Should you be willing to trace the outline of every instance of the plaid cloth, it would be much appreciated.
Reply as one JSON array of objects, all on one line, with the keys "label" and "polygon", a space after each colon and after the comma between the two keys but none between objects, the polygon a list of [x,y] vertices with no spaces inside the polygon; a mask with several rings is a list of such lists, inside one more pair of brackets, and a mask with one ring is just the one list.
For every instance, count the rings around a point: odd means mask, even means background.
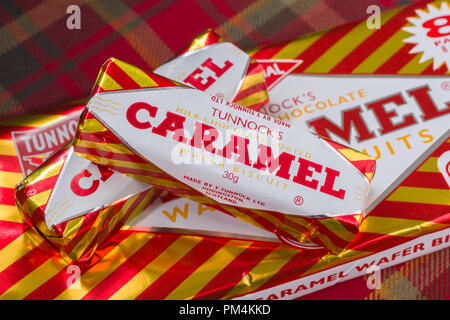
[{"label": "plaid cloth", "polygon": [[[128,0],[46,0],[40,1],[18,0],[1,0],[0,8],[0,119],[9,118],[20,114],[41,110],[87,96],[103,62],[112,56],[125,60],[145,70],[153,69],[174,56],[186,46],[192,38],[209,27],[244,49],[267,45],[294,38],[307,33],[330,28],[351,21],[367,17],[366,9],[370,5],[378,5],[382,10],[419,1],[405,0],[307,0],[289,1],[250,0],[238,1],[207,0],[163,1]],[[369,290],[367,286],[367,276],[344,282],[305,297],[303,299],[450,299],[450,248],[382,271],[380,289]],[[81,10],[81,29],[69,30],[65,24],[72,13],[67,13],[68,5],[78,5]]]}]

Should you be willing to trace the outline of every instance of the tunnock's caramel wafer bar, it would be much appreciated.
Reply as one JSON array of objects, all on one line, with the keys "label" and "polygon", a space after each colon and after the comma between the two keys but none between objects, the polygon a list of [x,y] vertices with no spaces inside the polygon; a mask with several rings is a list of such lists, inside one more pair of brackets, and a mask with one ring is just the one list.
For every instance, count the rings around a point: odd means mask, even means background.
[{"label": "tunnock's caramel wafer bar", "polygon": [[[29,221],[50,243],[64,254],[75,260],[88,260],[100,243],[121,226],[139,210],[152,203],[162,190],[152,189],[149,185],[117,173],[110,169],[95,164],[74,154],[72,146],[68,144],[48,160],[44,166],[31,173],[16,190],[17,205],[27,216]],[[196,38],[190,46],[178,57],[166,63],[155,71],[216,95],[230,99],[236,99],[252,108],[258,108],[268,100],[262,68],[246,54],[232,44],[225,41],[216,34],[209,30]],[[148,79],[146,73],[137,68],[116,59],[109,59],[103,67],[94,87],[94,92],[101,92],[107,89],[121,89],[144,85]],[[19,133],[27,147],[36,140],[36,135]],[[51,133],[42,132],[40,138],[58,139],[60,127]],[[115,109],[111,103],[100,98],[94,107]],[[50,157],[49,152],[41,155],[41,163]]]},{"label": "tunnock's caramel wafer bar", "polygon": [[[235,217],[277,234],[284,241],[294,246],[324,246],[332,250],[338,250],[344,247],[358,230],[358,221],[361,216],[375,167],[375,161],[369,156],[322,138],[307,131],[295,128],[284,122],[162,77],[155,74],[147,74],[153,83],[141,89],[99,92],[92,97],[82,117],[74,144],[75,153],[97,164],[102,165],[182,197],[186,197],[219,209]],[[357,167],[346,158],[344,154],[356,154],[365,159],[364,165]],[[98,108],[98,101],[108,103],[108,107]],[[281,144],[290,148],[278,153]]]}]

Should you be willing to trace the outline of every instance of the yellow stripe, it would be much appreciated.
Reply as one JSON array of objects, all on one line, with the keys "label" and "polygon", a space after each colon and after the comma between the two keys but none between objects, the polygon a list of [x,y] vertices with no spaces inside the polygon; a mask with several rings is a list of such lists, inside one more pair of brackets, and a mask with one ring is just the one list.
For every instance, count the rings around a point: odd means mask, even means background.
[{"label": "yellow stripe", "polygon": [[50,189],[32,196],[27,198],[25,202],[27,204],[23,207],[26,207],[29,212],[32,212],[37,208],[43,205],[47,202],[52,190]]},{"label": "yellow stripe", "polygon": [[0,220],[5,221],[12,222],[25,223],[25,221],[23,218],[23,216],[19,211],[16,206],[12,206],[4,205],[0,204]]},{"label": "yellow stripe", "polygon": [[42,243],[37,241],[31,241],[29,235],[36,232],[30,229],[18,237],[7,245],[7,246],[0,250],[0,272],[1,272],[13,263],[22,257],[32,249]]},{"label": "yellow stripe", "polygon": [[75,236],[78,231],[82,225],[83,221],[85,218],[85,216],[81,216],[81,217],[76,218],[68,221],[66,225],[63,233],[63,237],[68,240]]},{"label": "yellow stripe", "polygon": [[22,173],[12,172],[0,171],[0,187],[9,188],[14,189],[17,184],[23,179],[23,177]]},{"label": "yellow stripe", "polygon": [[78,140],[77,142],[77,146],[96,149],[98,150],[116,153],[125,154],[135,154],[123,145],[118,143],[103,143],[93,142],[86,140]]},{"label": "yellow stripe", "polygon": [[374,158],[356,150],[348,148],[342,149],[336,149],[341,153],[350,161],[372,160],[374,160]]},{"label": "yellow stripe", "polygon": [[130,257],[149,241],[155,234],[141,233],[133,233],[126,238],[120,243],[84,274],[80,277],[80,289],[75,288],[78,283],[74,283],[70,286],[56,298],[57,300],[72,299],[76,300],[80,299],[112,273]]},{"label": "yellow stripe", "polygon": [[263,75],[260,73],[255,73],[257,74],[248,75],[246,76],[244,81],[240,89],[240,91],[242,91],[251,87],[264,81]]},{"label": "yellow stripe", "polygon": [[51,114],[41,115],[35,114],[37,115],[26,116],[3,121],[0,122],[0,126],[11,126],[30,127],[34,127],[38,128],[48,126],[66,118],[68,116],[62,115],[55,115]]},{"label": "yellow stripe", "polygon": [[420,54],[415,54],[414,58],[411,60],[396,73],[401,74],[420,74],[433,63],[433,59],[420,63],[420,58],[421,60],[422,53],[418,53]]},{"label": "yellow stripe", "polygon": [[298,250],[292,249],[279,249],[273,251],[269,254],[253,268],[249,273],[244,276],[242,280],[233,287],[222,299],[227,299],[239,294],[243,294],[249,291],[254,291],[255,290],[268,281],[299,252]]},{"label": "yellow stripe", "polygon": [[420,187],[405,187],[401,186],[396,190],[386,199],[389,201],[409,202],[413,203],[432,204],[443,205],[450,206],[450,189],[418,188]]},{"label": "yellow stripe", "polygon": [[439,173],[440,171],[437,165],[438,157],[430,157],[416,170],[419,172],[434,172]]},{"label": "yellow stripe", "polygon": [[113,79],[106,73],[104,71],[99,79],[98,84],[103,90],[108,91],[115,90],[119,90],[123,88]]},{"label": "yellow stripe", "polygon": [[191,299],[204,287],[222,270],[230,263],[238,257],[252,242],[250,241],[245,241],[231,240],[213,255],[187,278],[174,290],[165,299]]},{"label": "yellow stripe", "polygon": [[239,219],[245,222],[253,225],[260,228],[264,229],[262,225],[261,225],[246,214],[233,207],[225,206],[222,205],[222,209],[223,208],[229,212],[238,219]]},{"label": "yellow stripe", "polygon": [[11,299],[22,299],[39,287],[41,285],[50,279],[67,266],[65,263],[57,263],[56,261],[57,259],[50,258],[17,282],[0,296],[0,300]]},{"label": "yellow stripe", "polygon": [[405,45],[404,41],[402,40],[408,37],[408,33],[402,30],[400,30],[397,32],[381,45],[373,52],[352,71],[352,73],[362,73],[362,74],[374,72]]},{"label": "yellow stripe", "polygon": [[4,139],[0,139],[0,155],[4,155],[17,156],[17,155],[13,140]]},{"label": "yellow stripe", "polygon": [[102,157],[75,151],[76,154],[93,162],[107,166],[114,166],[121,167],[125,168],[138,169],[150,172],[157,172],[157,173],[161,172],[161,170],[149,164],[141,163],[137,163],[129,161],[117,160]]},{"label": "yellow stripe", "polygon": [[362,222],[360,228],[361,231],[389,235],[393,236],[412,237],[426,230],[428,232],[448,228],[449,224],[434,223],[436,222],[411,219],[406,219],[387,217],[382,217],[372,216],[368,215]]},{"label": "yellow stripe", "polygon": [[201,237],[190,237],[184,236],[179,238],[150,263],[122,287],[111,296],[110,299],[133,299],[135,298],[182,258],[201,241]]},{"label": "yellow stripe", "polygon": [[236,102],[236,104],[238,104],[243,106],[247,106],[251,105],[267,100],[268,96],[267,91],[263,90],[265,91],[260,91],[252,94]]},{"label": "yellow stripe", "polygon": [[317,34],[311,35],[289,43],[274,55],[271,59],[295,59],[324,35],[321,33]]},{"label": "yellow stripe", "polygon": [[126,224],[134,219],[134,217],[140,213],[151,200],[155,198],[155,194],[159,192],[159,189],[155,188],[153,188],[145,192],[148,192],[147,196],[142,201],[133,211],[129,216],[126,223],[125,221],[125,225]]},{"label": "yellow stripe", "polygon": [[158,86],[156,82],[154,80],[141,70],[135,67],[118,60],[113,61],[131,78],[141,87],[154,87]]},{"label": "yellow stripe", "polygon": [[107,130],[107,128],[100,122],[96,119],[92,118],[88,119],[84,119],[80,129],[82,130],[82,132],[88,133],[92,133],[103,132]]},{"label": "yellow stripe", "polygon": [[[336,219],[330,218],[332,219],[320,219],[319,222],[328,228],[333,233],[337,235],[341,238],[349,242],[354,239],[354,238],[356,234],[351,233],[346,227],[344,227],[340,221]],[[357,224],[356,220],[354,224]]]},{"label": "yellow stripe", "polygon": [[[365,20],[355,27],[317,59],[317,60],[304,71],[306,73],[327,73],[341,61],[360,44],[375,32],[380,32],[376,29],[368,29]],[[399,8],[385,12],[381,16],[381,24],[385,24],[390,19],[398,13],[398,12],[404,8]]]}]

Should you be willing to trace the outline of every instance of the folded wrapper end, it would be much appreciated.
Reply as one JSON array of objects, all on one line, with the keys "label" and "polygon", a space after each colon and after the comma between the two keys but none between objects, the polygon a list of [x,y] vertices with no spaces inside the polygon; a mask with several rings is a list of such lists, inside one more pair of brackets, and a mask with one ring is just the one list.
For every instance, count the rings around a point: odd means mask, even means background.
[{"label": "folded wrapper end", "polygon": [[[57,189],[57,183],[62,167],[71,155],[72,145],[68,143],[22,181],[15,189],[15,196],[17,208],[24,216],[26,221],[62,257],[81,264],[90,263],[95,252],[98,248],[107,243],[108,239],[115,233],[130,219],[153,203],[160,195],[162,191],[150,186],[145,190],[131,195],[87,212],[49,226],[46,221],[47,207],[53,191]],[[60,204],[59,211],[53,213],[62,216],[70,203],[76,203],[69,193]]]}]

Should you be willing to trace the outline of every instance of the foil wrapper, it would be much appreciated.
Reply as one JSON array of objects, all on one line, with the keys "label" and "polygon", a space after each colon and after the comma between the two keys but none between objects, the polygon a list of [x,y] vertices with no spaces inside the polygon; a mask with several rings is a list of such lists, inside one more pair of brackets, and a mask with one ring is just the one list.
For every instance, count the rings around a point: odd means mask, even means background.
[{"label": "foil wrapper", "polygon": [[[230,225],[229,232],[235,230],[233,238],[147,231],[152,227],[182,230],[184,223],[195,217],[187,229],[201,225],[208,229],[219,229],[225,222],[215,226],[201,224],[197,219],[208,219],[211,212],[203,205],[179,198],[162,204],[158,200],[130,221],[110,238],[108,242],[97,250],[90,264],[81,266],[75,261],[69,262],[48,249],[48,243],[25,223],[14,202],[14,185],[22,179],[22,167],[32,169],[41,163],[50,149],[35,149],[33,140],[26,138],[17,144],[23,133],[48,125],[52,128],[66,117],[60,113],[49,113],[0,122],[0,293],[0,299],[227,299],[239,297],[250,299],[291,299],[335,284],[357,276],[367,276],[370,267],[384,268],[450,246],[450,227],[448,174],[442,165],[448,162],[450,139],[448,132],[435,139],[428,150],[418,157],[386,196],[361,223],[358,234],[339,255],[322,250],[298,250],[274,241],[260,241],[236,238],[236,225]],[[397,31],[409,24],[407,17],[416,17],[415,10],[428,11],[425,3],[381,13],[383,21],[391,21],[380,30],[368,30],[365,20],[344,30],[359,30],[366,36],[358,35],[358,39],[369,39],[370,49],[360,68],[379,68],[372,62],[383,63],[392,55],[392,48],[403,48],[404,44]],[[336,39],[340,39],[344,29],[340,28],[273,47],[274,56],[263,58],[296,58],[305,52],[301,59],[308,57],[319,58],[321,53],[307,48],[323,37],[315,47],[327,51],[326,47],[333,47],[332,55],[344,58],[351,52],[347,44],[358,45],[350,33],[348,38],[344,37],[342,45],[336,46]],[[413,55],[408,59],[408,50],[401,49],[401,56],[405,67],[398,71],[433,74],[432,61],[419,64],[420,56]],[[155,213],[170,221],[165,224],[151,219]],[[384,297],[385,287],[369,294]],[[316,65],[326,70],[331,66],[322,62]],[[380,37],[380,41],[372,41],[371,34]],[[72,281],[79,266],[78,281]],[[440,128],[435,122],[427,129]],[[34,131],[38,143],[40,131]],[[378,167],[376,176],[384,175]],[[26,143],[28,139],[31,147],[29,153]],[[57,149],[67,142],[63,139]],[[438,9],[441,3],[435,0],[435,4]],[[347,59],[343,66],[354,60]],[[444,111],[445,103],[439,106]],[[64,125],[59,129],[64,132]]]},{"label": "foil wrapper", "polygon": [[[16,196],[18,207],[28,217],[28,221],[47,239],[52,246],[60,250],[63,255],[78,261],[89,261],[98,246],[135,214],[151,203],[162,191],[140,182],[102,166],[95,165],[89,161],[74,154],[70,142],[56,154],[46,161],[42,168],[33,171],[29,169],[27,173],[32,173],[16,188]],[[225,41],[209,29],[196,38],[190,46],[178,57],[154,71],[172,78],[185,78],[187,83],[219,96],[237,99],[253,108],[258,108],[268,100],[262,68],[240,49]],[[120,89],[120,83],[126,82],[128,86],[138,86],[147,80],[147,74],[116,59],[109,59],[102,68],[103,72],[98,78],[94,87],[94,92],[102,92],[104,87]],[[41,137],[57,140],[59,132],[54,132],[52,137],[48,132],[44,132]],[[95,106],[101,109],[108,105],[108,101],[99,100]],[[72,132],[66,132],[68,141],[73,136],[75,125]],[[23,139],[36,139],[33,135],[28,134]],[[50,154],[46,153],[42,160],[49,158]],[[31,141],[24,140],[28,148]],[[208,75],[202,77],[203,71]]]},{"label": "foil wrapper", "polygon": [[[147,74],[147,80],[138,91],[133,85],[129,90],[116,90],[99,92],[92,97],[82,117],[74,144],[75,153],[91,161],[153,185],[179,196],[188,198],[218,208],[235,217],[275,233],[285,242],[300,248],[326,248],[337,251],[345,247],[358,231],[358,223],[364,209],[364,204],[375,169],[375,162],[371,157],[327,139],[323,139],[306,131],[298,130],[283,122],[219,98],[185,86],[156,74]],[[290,147],[293,151],[277,154],[275,148],[281,143]],[[201,160],[199,164],[192,163],[193,159]]]}]

